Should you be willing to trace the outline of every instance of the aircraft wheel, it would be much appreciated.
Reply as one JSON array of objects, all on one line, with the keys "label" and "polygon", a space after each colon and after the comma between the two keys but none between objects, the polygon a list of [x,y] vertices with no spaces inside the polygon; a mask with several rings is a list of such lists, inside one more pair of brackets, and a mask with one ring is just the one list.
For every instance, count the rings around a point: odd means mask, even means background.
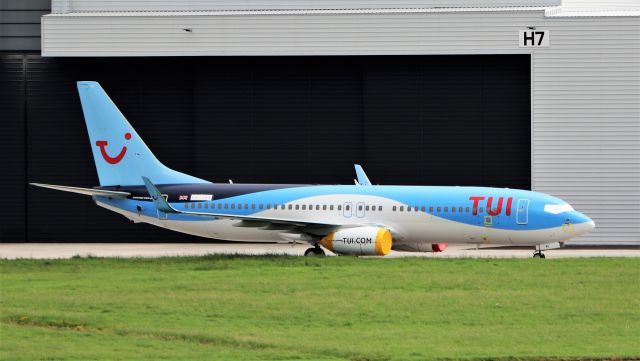
[{"label": "aircraft wheel", "polygon": [[325,256],[325,254],[323,250],[319,247],[314,247],[307,249],[304,254],[306,256]]},{"label": "aircraft wheel", "polygon": [[541,252],[536,252],[533,254],[533,258],[538,258],[542,259],[546,258],[544,254]]}]

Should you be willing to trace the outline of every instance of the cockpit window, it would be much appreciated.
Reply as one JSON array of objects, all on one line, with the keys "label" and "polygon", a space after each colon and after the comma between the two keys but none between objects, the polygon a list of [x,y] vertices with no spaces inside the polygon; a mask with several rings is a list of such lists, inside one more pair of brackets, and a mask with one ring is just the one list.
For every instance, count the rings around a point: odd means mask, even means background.
[{"label": "cockpit window", "polygon": [[556,214],[573,211],[574,209],[567,203],[563,204],[546,204],[544,207],[544,211],[549,213]]}]

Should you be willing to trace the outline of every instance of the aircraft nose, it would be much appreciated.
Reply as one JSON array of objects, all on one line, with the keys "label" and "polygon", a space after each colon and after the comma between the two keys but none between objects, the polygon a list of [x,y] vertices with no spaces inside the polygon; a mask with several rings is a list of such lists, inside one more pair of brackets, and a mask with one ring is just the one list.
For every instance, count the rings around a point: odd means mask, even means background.
[{"label": "aircraft nose", "polygon": [[574,222],[577,232],[577,233],[582,234],[592,231],[595,227],[595,223],[592,219],[585,215],[581,213],[578,213],[576,217]]}]

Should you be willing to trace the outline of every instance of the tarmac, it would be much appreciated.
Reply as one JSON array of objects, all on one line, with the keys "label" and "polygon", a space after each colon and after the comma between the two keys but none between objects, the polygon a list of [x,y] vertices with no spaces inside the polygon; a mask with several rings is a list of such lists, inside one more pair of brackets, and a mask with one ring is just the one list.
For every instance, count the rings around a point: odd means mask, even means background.
[{"label": "tarmac", "polygon": [[[301,256],[309,246],[305,244],[292,245],[288,244],[264,243],[5,243],[0,245],[0,259],[64,259],[76,256],[87,257],[117,257],[122,258],[143,257],[148,258],[174,256],[200,256],[214,254],[271,255],[286,255]],[[477,248],[464,245],[450,245],[444,252],[436,253],[413,253],[392,251],[386,258],[409,257],[445,258],[531,258],[533,254],[533,247],[499,247]],[[565,248],[545,251],[546,258],[624,257],[640,257],[640,246],[634,246],[590,247],[570,246]]]}]

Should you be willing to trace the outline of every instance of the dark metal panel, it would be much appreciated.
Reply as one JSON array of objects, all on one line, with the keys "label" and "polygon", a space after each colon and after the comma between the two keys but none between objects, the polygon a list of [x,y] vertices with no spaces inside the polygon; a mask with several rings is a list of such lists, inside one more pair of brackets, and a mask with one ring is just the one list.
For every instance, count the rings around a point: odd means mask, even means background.
[{"label": "dark metal panel", "polygon": [[[387,184],[485,185],[530,188],[530,72],[528,55],[473,56],[345,57],[88,58],[78,59],[29,57],[28,148],[28,181],[84,186],[98,184],[75,84],[77,80],[98,80],[159,158],[170,167],[213,181],[300,183],[351,184],[353,176],[352,162],[362,163],[374,183]],[[145,225],[132,225],[122,217],[95,206],[88,198],[30,187],[28,193],[29,241],[187,241],[195,238]]]},{"label": "dark metal panel", "polygon": [[27,51],[40,50],[41,46],[41,35],[40,28],[41,16],[50,12],[51,1],[34,0],[32,1],[12,0],[0,0],[0,51]]},{"label": "dark metal panel", "polygon": [[51,0],[0,0],[0,10],[6,11],[8,10],[12,11],[19,10],[49,10],[51,7]]},{"label": "dark metal panel", "polygon": [[482,89],[482,97],[483,129],[481,135],[482,142],[483,170],[483,184],[489,184],[498,187],[504,187],[530,189],[531,185],[530,177],[531,167],[531,115],[530,111],[531,101],[530,87],[524,86],[531,83],[530,61],[528,56],[504,56],[495,61],[485,57],[482,63],[483,74]]},{"label": "dark metal panel", "polygon": [[25,51],[40,50],[41,46],[40,37],[0,37],[0,51]]},{"label": "dark metal panel", "polygon": [[[48,10],[14,10],[12,11],[0,11],[0,24],[40,24],[41,20],[40,21],[40,17],[51,12]],[[37,35],[40,36],[40,34]]]},{"label": "dark metal panel", "polygon": [[0,24],[0,34],[3,34],[3,36],[14,37],[40,37],[40,24],[14,24]]},{"label": "dark metal panel", "polygon": [[2,209],[0,225],[0,242],[20,242],[26,239],[25,189],[26,185],[25,164],[25,108],[26,98],[24,77],[25,73],[23,55],[0,55],[0,123],[2,127],[0,134],[0,168],[2,172],[0,179],[0,189],[2,189]]}]

